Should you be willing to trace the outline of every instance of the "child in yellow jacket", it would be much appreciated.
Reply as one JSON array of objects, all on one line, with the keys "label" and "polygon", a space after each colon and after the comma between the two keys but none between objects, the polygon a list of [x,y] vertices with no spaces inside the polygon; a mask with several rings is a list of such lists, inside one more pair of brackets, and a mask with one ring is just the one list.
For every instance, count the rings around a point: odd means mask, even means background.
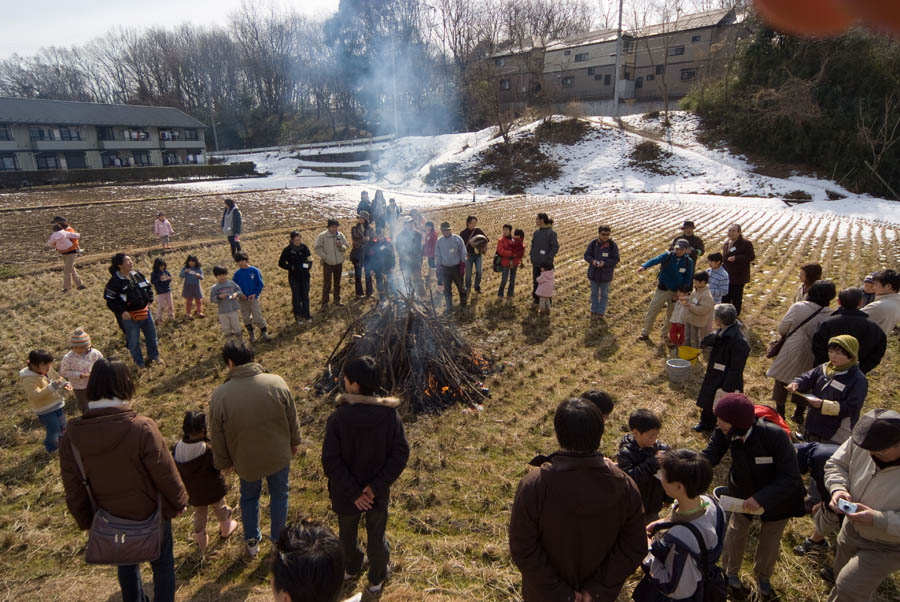
[{"label": "child in yellow jacket", "polygon": [[44,445],[48,453],[55,453],[58,449],[60,436],[66,425],[63,391],[68,391],[72,389],[71,385],[52,368],[53,355],[45,350],[32,350],[28,356],[28,365],[19,372],[20,381],[31,410],[35,413],[45,428],[46,434]]}]

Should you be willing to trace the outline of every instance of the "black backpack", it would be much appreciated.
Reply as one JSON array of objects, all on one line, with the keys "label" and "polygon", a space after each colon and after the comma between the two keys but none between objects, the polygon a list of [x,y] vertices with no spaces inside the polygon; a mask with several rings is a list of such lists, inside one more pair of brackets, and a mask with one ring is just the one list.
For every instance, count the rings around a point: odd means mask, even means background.
[{"label": "black backpack", "polygon": [[[698,581],[696,593],[689,599],[700,602],[725,602],[727,598],[727,585],[723,571],[716,563],[723,549],[725,530],[725,513],[715,500],[711,500],[718,510],[716,525],[716,531],[718,539],[716,547],[711,551],[707,550],[705,540],[697,527],[689,522],[661,522],[654,525],[652,533],[677,526],[685,527],[691,532],[697,541],[700,551],[698,555],[689,549],[685,549],[694,559],[703,577]],[[661,593],[657,585],[646,574],[632,594],[632,599],[636,602],[655,602],[669,599]],[[714,558],[710,562],[710,554]]]}]

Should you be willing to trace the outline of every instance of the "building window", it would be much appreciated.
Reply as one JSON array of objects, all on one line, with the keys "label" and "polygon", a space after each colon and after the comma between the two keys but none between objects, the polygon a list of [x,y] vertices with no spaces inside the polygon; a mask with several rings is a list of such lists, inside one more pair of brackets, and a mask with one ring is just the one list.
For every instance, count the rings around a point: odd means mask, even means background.
[{"label": "building window", "polygon": [[577,62],[584,62],[588,61],[589,53],[580,53],[575,55],[574,61]]},{"label": "building window", "polygon": [[165,141],[177,141],[180,136],[178,130],[166,129],[160,129],[159,132],[160,140]]},{"label": "building window", "polygon": [[500,90],[505,91],[507,91],[511,89],[511,83],[510,79],[501,79],[500,82]]},{"label": "building window", "polygon": [[185,140],[192,141],[199,141],[198,129],[194,128],[187,128],[183,131],[185,131]]},{"label": "building window", "polygon": [[603,75],[599,74],[595,74],[593,78],[597,81],[602,81],[603,77]]},{"label": "building window", "polygon": [[668,49],[668,56],[679,56],[685,54],[685,48],[682,44],[682,46],[673,46]]},{"label": "building window", "polygon": [[562,78],[562,86],[566,87],[570,87],[573,86],[574,82],[574,77],[570,76],[567,76]]},{"label": "building window", "polygon": [[611,75],[609,74],[604,74],[603,78],[604,83],[603,85],[607,86],[611,84]]},{"label": "building window", "polygon": [[680,79],[683,81],[692,80],[696,78],[696,69],[682,69],[680,73]]},{"label": "building window", "polygon": [[662,75],[665,73],[666,65],[662,64],[664,65],[656,65],[655,70],[655,74],[658,75]]},{"label": "building window", "polygon": [[12,139],[9,127],[5,125],[0,125],[0,141],[11,141]]},{"label": "building window", "polygon": [[125,130],[125,136],[126,140],[133,141],[146,141],[150,140],[150,135],[146,130],[138,129],[132,129],[130,128]]},{"label": "building window", "polygon": [[496,58],[494,62],[496,67],[501,67],[505,66],[506,62],[505,58]]},{"label": "building window", "polygon": [[564,56],[570,56],[571,54],[571,50],[564,50]]},{"label": "building window", "polygon": [[52,130],[46,130],[42,128],[33,126],[29,128],[30,138],[33,141],[55,140],[54,138]]},{"label": "building window", "polygon": [[189,149],[185,158],[185,163],[190,164],[198,164],[202,162],[202,149]]},{"label": "building window", "polygon": [[0,155],[0,171],[13,171],[18,169],[16,157],[14,154],[7,154],[5,155]]},{"label": "building window", "polygon": [[595,75],[595,67],[589,67],[587,70],[587,74],[590,75]]},{"label": "building window", "polygon": [[693,37],[692,35],[691,42],[693,43],[700,42],[701,40],[701,35],[694,35]]},{"label": "building window", "polygon": [[647,81],[651,81],[655,79],[655,75],[653,74],[649,74],[645,77]]},{"label": "building window", "polygon": [[643,77],[637,77],[635,80],[635,88],[638,89],[643,87]]},{"label": "building window", "polygon": [[631,76],[630,72],[626,71],[624,73],[624,80],[631,80]]},{"label": "building window", "polygon": [[138,166],[148,166],[152,165],[149,152],[145,151],[134,151],[133,154],[134,160],[134,164]]},{"label": "building window", "polygon": [[98,141],[111,141],[115,140],[114,131],[112,127],[98,127],[97,130]]},{"label": "building window", "polygon": [[101,154],[102,166],[106,168],[113,167],[121,167],[122,163],[119,157],[117,152],[105,152]]},{"label": "building window", "polygon": [[627,40],[623,40],[623,48],[624,52],[630,52],[632,48],[632,40],[628,39]]},{"label": "building window", "polygon": [[58,130],[59,130],[60,140],[65,141],[78,141],[82,140],[80,130],[77,128],[63,127],[59,127]]},{"label": "building window", "polygon": [[86,169],[87,167],[85,153],[66,153],[65,156],[68,169]]},{"label": "building window", "polygon": [[172,152],[163,153],[162,160],[163,158],[163,165],[178,165],[178,159],[176,154]]},{"label": "building window", "polygon": [[54,154],[49,154],[45,155],[36,155],[36,162],[38,169],[59,169],[59,162],[57,156]]}]

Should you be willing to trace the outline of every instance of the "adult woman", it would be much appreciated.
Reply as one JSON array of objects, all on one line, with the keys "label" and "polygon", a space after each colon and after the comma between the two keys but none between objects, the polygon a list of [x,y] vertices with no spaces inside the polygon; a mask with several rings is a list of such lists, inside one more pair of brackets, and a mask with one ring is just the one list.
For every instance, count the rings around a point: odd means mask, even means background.
[{"label": "adult woman", "polygon": [[144,367],[144,360],[140,346],[140,333],[143,331],[149,362],[159,361],[157,335],[152,316],[149,311],[149,306],[153,299],[153,289],[142,273],[134,270],[133,258],[123,253],[118,253],[112,257],[109,271],[111,276],[104,291],[104,298],[108,307],[114,314],[119,325],[126,337],[126,345],[137,367]]},{"label": "adult woman", "polygon": [[231,252],[232,256],[242,250],[240,242],[240,236],[242,229],[242,216],[234,201],[227,197],[224,201],[225,207],[221,223],[222,232],[226,236],[231,248]]},{"label": "adult woman", "polygon": [[299,323],[312,319],[309,306],[309,290],[311,262],[310,258],[311,254],[309,248],[303,243],[301,233],[293,230],[290,234],[290,244],[283,249],[278,262],[279,267],[288,271],[290,288],[292,295],[293,318]]},{"label": "adult woman", "polygon": [[542,267],[550,269],[554,262],[554,258],[559,249],[557,234],[552,227],[554,221],[545,213],[537,213],[535,224],[538,229],[533,234],[531,244],[530,255],[533,271],[533,306],[537,306],[539,302],[536,294],[537,284],[537,279],[541,272]]},{"label": "adult woman", "polygon": [[[783,337],[787,336],[782,348],[765,374],[775,380],[772,393],[772,400],[776,402],[777,411],[784,417],[788,393],[785,387],[796,378],[814,366],[814,357],[812,351],[812,338],[819,324],[832,314],[827,308],[836,295],[836,287],[832,282],[819,280],[808,289],[806,300],[793,303],[777,327],[778,334]],[[797,405],[793,419],[797,422],[802,422],[805,405],[805,399],[792,395],[792,399]]]},{"label": "adult woman", "polygon": [[801,284],[794,298],[795,303],[806,300],[810,287],[817,282],[821,280],[822,276],[822,266],[816,263],[811,263],[802,266],[799,273],[799,277]]},{"label": "adult woman", "polygon": [[64,273],[64,282],[63,293],[68,292],[71,288],[73,281],[78,290],[86,289],[75,267],[75,260],[79,251],[79,243],[80,235],[66,221],[56,221],[53,225],[53,231],[47,245],[57,250],[63,261]]},{"label": "adult woman", "polygon": [[388,211],[384,195],[382,190],[376,190],[372,203],[371,218],[374,224],[375,228],[384,228],[387,224]]},{"label": "adult woman", "polygon": [[[151,562],[155,602],[174,601],[175,581],[171,520],[186,509],[188,497],[178,474],[176,466],[155,422],[151,419],[137,414],[128,404],[134,393],[134,387],[125,364],[117,359],[99,359],[93,366],[87,388],[88,409],[83,415],[72,420],[61,440],[60,467],[68,508],[81,530],[89,529],[95,512],[75,459],[75,449],[80,457],[97,506],[116,517],[138,521],[145,520],[160,507],[162,511],[162,544],[159,558]],[[139,565],[117,566],[118,578],[124,602],[142,602],[147,599],[143,591]]]},{"label": "adult woman", "polygon": [[[366,246],[375,235],[374,231],[369,222],[370,216],[367,211],[359,211],[357,218],[357,224],[351,228],[351,247],[350,259],[354,266],[355,290],[357,298],[370,297],[373,292],[372,273],[370,269],[365,269]],[[364,269],[365,271],[365,296],[363,292],[362,280]]]},{"label": "adult woman", "polygon": [[709,357],[706,372],[695,404],[702,409],[700,422],[692,428],[698,432],[713,430],[716,426],[716,416],[712,411],[719,389],[726,393],[743,392],[743,371],[750,352],[749,344],[740,327],[735,306],[728,303],[715,305],[714,312],[714,319],[717,330],[705,337],[701,343],[701,348],[712,347]]}]

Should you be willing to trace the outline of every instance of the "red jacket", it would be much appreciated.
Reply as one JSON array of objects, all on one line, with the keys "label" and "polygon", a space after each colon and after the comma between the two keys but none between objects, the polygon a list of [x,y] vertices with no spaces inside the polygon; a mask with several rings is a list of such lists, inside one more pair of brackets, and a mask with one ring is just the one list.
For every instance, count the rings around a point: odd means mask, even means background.
[{"label": "red jacket", "polygon": [[509,238],[502,235],[498,241],[496,253],[501,256],[501,267],[518,267],[520,264],[525,252],[524,243],[522,239],[517,239],[513,237]]},{"label": "red jacket", "polygon": [[427,258],[435,258],[435,248],[438,237],[437,233],[434,229],[425,234],[424,241],[424,256]]}]

